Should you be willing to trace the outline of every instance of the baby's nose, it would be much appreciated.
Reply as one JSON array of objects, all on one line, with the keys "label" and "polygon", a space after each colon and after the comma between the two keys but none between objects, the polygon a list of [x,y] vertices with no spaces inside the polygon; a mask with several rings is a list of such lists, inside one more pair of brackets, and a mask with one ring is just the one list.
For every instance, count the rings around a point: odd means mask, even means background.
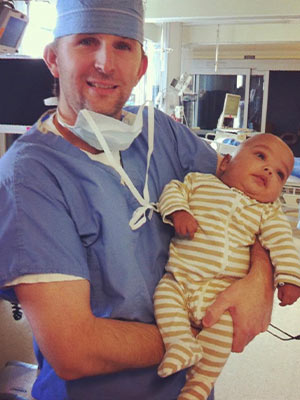
[{"label": "baby's nose", "polygon": [[272,171],[270,167],[265,167],[264,170],[265,172],[271,175],[272,173]]}]

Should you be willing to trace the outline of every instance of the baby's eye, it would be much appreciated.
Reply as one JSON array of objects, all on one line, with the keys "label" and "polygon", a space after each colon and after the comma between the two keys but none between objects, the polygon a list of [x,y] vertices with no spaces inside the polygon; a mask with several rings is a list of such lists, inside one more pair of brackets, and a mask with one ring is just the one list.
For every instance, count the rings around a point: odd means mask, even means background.
[{"label": "baby's eye", "polygon": [[259,152],[260,153],[256,153],[257,157],[263,160],[265,159],[265,158],[264,154]]},{"label": "baby's eye", "polygon": [[285,174],[283,172],[279,171],[277,173],[279,177],[283,182],[285,178]]}]

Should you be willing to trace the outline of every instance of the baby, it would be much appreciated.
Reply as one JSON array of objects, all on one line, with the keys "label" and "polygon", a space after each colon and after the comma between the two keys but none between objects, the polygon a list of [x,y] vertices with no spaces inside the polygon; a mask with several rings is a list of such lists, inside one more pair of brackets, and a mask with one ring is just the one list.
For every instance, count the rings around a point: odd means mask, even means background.
[{"label": "baby", "polygon": [[195,338],[190,327],[201,327],[201,320],[207,308],[215,299],[218,294],[229,286],[236,280],[245,276],[249,267],[250,247],[258,236],[260,242],[269,252],[275,271],[274,280],[282,306],[294,303],[300,296],[300,259],[294,244],[290,225],[282,211],[279,199],[282,189],[293,168],[294,160],[293,153],[285,143],[273,134],[259,134],[242,143],[233,157],[226,155],[221,162],[217,176],[193,172],[186,176],[183,183],[175,180],[167,184],[161,196],[159,208],[164,221],[173,225],[177,234],[172,240],[165,274],[158,285],[154,297],[156,320],[164,341],[166,352],[158,370],[160,377],[166,377],[189,366],[186,383],[179,396],[179,400],[206,399],[230,354],[232,345],[233,328],[230,313],[226,312],[212,328],[203,328]]}]

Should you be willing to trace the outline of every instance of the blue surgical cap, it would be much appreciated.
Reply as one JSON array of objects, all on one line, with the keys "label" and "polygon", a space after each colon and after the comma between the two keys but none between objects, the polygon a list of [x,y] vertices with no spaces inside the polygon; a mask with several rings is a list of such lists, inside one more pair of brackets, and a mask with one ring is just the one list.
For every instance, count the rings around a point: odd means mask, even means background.
[{"label": "blue surgical cap", "polygon": [[134,39],[143,44],[144,13],[142,0],[57,0],[57,23],[54,32],[54,37],[57,38],[68,35],[84,33],[97,33],[110,34]]}]

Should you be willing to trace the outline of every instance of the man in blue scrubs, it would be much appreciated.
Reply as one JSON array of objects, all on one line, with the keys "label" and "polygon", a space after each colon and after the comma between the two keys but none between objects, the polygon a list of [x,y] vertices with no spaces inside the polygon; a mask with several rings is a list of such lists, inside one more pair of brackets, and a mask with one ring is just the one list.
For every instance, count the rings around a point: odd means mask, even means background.
[{"label": "man in blue scrubs", "polygon": [[[40,371],[33,388],[33,397],[38,400],[142,400],[175,400],[185,380],[185,371],[164,379],[157,376],[157,367],[163,356],[163,344],[154,320],[152,298],[154,290],[164,271],[172,229],[162,223],[154,208],[164,185],[172,179],[182,179],[190,171],[216,173],[218,156],[206,143],[164,114],[150,107],[122,109],[132,90],[147,69],[147,58],[143,52],[143,0],[57,0],[58,16],[54,42],[45,49],[44,58],[53,76],[59,80],[58,108],[42,116],[32,129],[18,140],[0,160],[0,255],[1,261],[0,278],[1,296],[19,300],[31,325],[35,339],[35,349]],[[240,351],[259,332],[268,328],[273,294],[271,266],[264,252],[258,244],[252,254],[252,267],[249,275],[225,292],[209,310],[202,323],[211,326],[226,309],[231,311],[235,326],[234,351]]]}]

